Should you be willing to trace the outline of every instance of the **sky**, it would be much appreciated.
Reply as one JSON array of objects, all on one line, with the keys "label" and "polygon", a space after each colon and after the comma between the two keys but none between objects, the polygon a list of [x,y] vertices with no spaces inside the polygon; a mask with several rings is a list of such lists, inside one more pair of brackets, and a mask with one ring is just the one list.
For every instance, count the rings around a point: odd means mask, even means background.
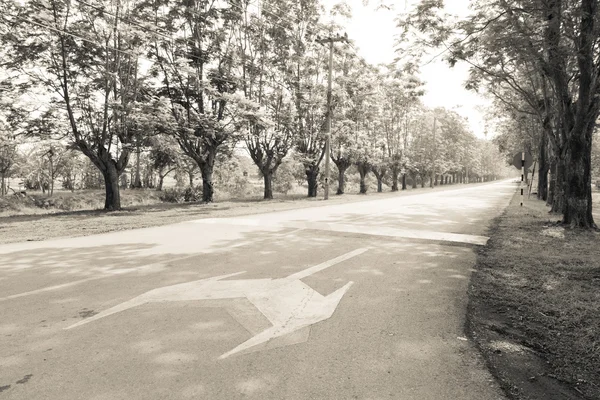
[{"label": "sky", "polygon": [[[468,65],[461,63],[452,68],[440,58],[421,68],[421,79],[425,81],[425,94],[422,99],[425,105],[431,107],[445,107],[453,110],[467,118],[474,134],[481,138],[485,137],[485,121],[481,108],[490,102],[485,98],[464,88],[464,82],[468,76]],[[349,38],[355,41],[358,54],[371,64],[386,63],[392,62],[396,55],[394,51],[394,37],[398,31],[394,21],[397,13],[405,10],[405,4],[408,10],[415,0],[393,0],[395,10],[391,11],[386,9],[376,10],[377,0],[371,0],[368,6],[363,5],[363,0],[345,0],[352,9],[352,19],[343,23],[346,27]],[[445,0],[447,12],[461,16],[467,16],[469,0]],[[432,57],[424,57],[424,63],[429,61],[442,50],[432,50]],[[323,0],[324,3],[335,4],[339,0]],[[490,130],[490,137],[494,134]]]}]

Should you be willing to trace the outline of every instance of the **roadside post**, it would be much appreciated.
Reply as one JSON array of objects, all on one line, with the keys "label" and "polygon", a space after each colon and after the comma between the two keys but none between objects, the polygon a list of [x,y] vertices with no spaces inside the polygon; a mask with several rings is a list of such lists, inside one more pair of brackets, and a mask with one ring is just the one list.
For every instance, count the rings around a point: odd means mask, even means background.
[{"label": "roadside post", "polygon": [[513,159],[513,164],[517,169],[521,169],[522,174],[521,177],[521,201],[520,206],[523,207],[524,197],[524,186],[523,188],[524,183],[526,170],[533,164],[533,160],[532,155],[523,151],[516,153]]}]

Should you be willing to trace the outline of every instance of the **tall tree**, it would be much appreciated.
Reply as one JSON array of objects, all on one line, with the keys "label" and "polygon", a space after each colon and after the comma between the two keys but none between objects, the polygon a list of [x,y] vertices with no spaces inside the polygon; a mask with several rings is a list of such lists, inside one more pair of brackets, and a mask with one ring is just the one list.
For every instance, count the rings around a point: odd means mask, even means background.
[{"label": "tall tree", "polygon": [[20,80],[19,86],[24,90],[29,90],[33,87],[51,98],[48,108],[53,107],[69,122],[68,138],[76,148],[88,157],[103,175],[105,186],[105,210],[117,210],[121,208],[118,180],[128,163],[130,154],[129,144],[134,134],[129,124],[130,110],[139,97],[143,81],[139,73],[139,59],[137,55],[141,52],[143,32],[130,26],[125,27],[123,21],[131,17],[132,12],[129,4],[120,0],[103,3],[101,8],[94,8],[83,4],[52,0],[30,0],[22,5],[8,0],[2,3],[0,14],[9,28],[0,39],[5,46],[3,65],[10,70],[19,74]]},{"label": "tall tree", "polygon": [[202,201],[212,203],[214,191],[212,176],[217,154],[225,148],[233,146],[236,140],[235,119],[235,105],[240,99],[234,94],[239,86],[239,81],[233,73],[236,62],[235,30],[242,14],[241,9],[230,4],[220,8],[218,3],[210,0],[190,0],[183,3],[171,0],[148,0],[141,3],[137,10],[139,16],[155,26],[163,28],[168,34],[154,35],[149,53],[154,61],[150,72],[159,80],[156,88],[159,99],[155,104],[156,125],[162,133],[170,135],[177,141],[182,151],[197,163],[201,172],[203,181]]},{"label": "tall tree", "polygon": [[[392,191],[397,191],[399,174],[406,166],[406,159],[411,119],[411,111],[418,103],[418,97],[424,94],[422,87],[423,83],[419,80],[410,64],[406,64],[404,68],[384,69],[379,80],[383,96],[380,100],[383,108],[381,115],[382,125],[392,182]],[[406,189],[404,174],[402,188]]]},{"label": "tall tree", "polygon": [[[293,132],[292,125],[295,107],[289,88],[284,85],[285,79],[286,48],[290,32],[286,28],[280,15],[270,12],[262,12],[258,15],[250,12],[249,3],[244,3],[242,20],[238,27],[237,35],[241,64],[242,90],[246,99],[257,104],[247,104],[242,117],[246,126],[245,143],[252,159],[259,169],[264,179],[264,199],[273,199],[273,177],[293,145]],[[268,10],[280,4],[275,0],[271,0],[263,3],[263,7]]]}]

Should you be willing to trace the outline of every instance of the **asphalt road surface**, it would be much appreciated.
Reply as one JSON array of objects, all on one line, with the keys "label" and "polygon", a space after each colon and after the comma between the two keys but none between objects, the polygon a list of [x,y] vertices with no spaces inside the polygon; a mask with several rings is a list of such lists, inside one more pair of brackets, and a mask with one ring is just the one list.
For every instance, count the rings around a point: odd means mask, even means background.
[{"label": "asphalt road surface", "polygon": [[490,400],[504,398],[471,342],[463,337],[468,284],[475,260],[475,248],[486,243],[486,227],[507,205],[516,187],[510,180],[477,186],[454,186],[451,190],[426,192],[383,199],[232,218],[199,220],[161,227],[75,238],[0,246],[0,399],[112,400],[185,399],[341,399]]}]

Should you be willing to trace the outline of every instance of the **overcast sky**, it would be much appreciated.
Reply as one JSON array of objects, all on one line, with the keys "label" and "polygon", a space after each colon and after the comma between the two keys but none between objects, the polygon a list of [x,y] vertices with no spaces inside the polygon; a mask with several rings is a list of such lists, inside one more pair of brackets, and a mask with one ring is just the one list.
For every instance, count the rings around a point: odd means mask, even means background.
[{"label": "overcast sky", "polygon": [[[472,130],[479,137],[483,138],[485,129],[483,115],[478,109],[487,104],[487,100],[463,87],[468,74],[468,66],[462,62],[451,69],[441,58],[423,67],[421,77],[426,83],[425,87],[426,93],[423,99],[424,104],[431,107],[446,107],[455,111],[468,118]],[[389,63],[395,58],[394,49],[394,37],[397,31],[394,20],[398,12],[404,11],[405,5],[409,7],[413,0],[397,0],[393,2],[396,9],[392,11],[384,9],[377,11],[376,6],[379,0],[371,0],[369,5],[363,6],[363,0],[346,0],[347,4],[351,6],[353,16],[352,20],[344,23],[347,28],[348,37],[355,41],[359,54],[372,64]],[[465,16],[468,12],[469,0],[446,0],[446,10],[452,14]],[[335,4],[340,0],[323,0],[324,3]],[[437,54],[442,50],[434,50],[432,54]],[[432,58],[425,57],[424,62],[428,61]],[[490,136],[494,133],[490,131]]]}]

